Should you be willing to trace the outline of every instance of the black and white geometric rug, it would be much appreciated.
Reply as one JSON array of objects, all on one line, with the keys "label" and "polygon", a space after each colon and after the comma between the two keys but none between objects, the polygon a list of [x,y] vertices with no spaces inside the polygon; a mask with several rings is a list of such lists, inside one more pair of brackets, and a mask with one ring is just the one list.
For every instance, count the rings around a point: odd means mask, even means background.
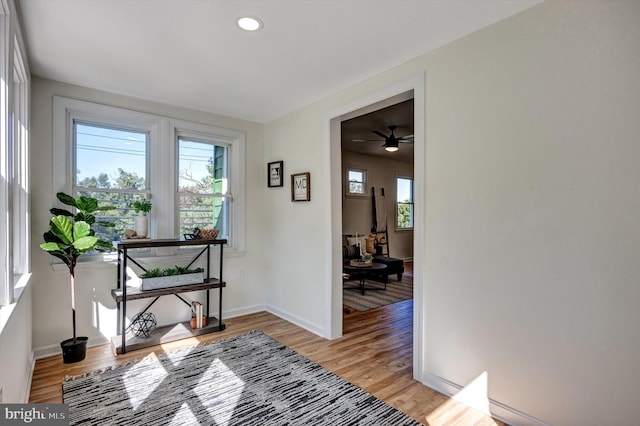
[{"label": "black and white geometric rug", "polygon": [[78,376],[65,378],[63,385],[63,402],[69,405],[70,425],[209,425],[225,426],[272,425],[420,425],[416,421],[259,331],[251,332],[209,344],[157,356],[151,354],[141,360]]}]

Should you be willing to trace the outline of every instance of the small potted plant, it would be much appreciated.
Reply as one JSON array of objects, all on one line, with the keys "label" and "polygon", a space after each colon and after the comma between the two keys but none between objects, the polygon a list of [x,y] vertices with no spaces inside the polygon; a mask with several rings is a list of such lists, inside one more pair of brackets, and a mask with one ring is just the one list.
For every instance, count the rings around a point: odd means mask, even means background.
[{"label": "small potted plant", "polygon": [[94,198],[80,196],[77,200],[61,191],[56,197],[64,204],[71,206],[78,210],[75,214],[64,209],[54,208],[49,210],[54,216],[50,221],[49,226],[50,230],[43,234],[44,242],[39,246],[53,256],[62,260],[67,266],[70,274],[73,338],[62,341],[60,345],[62,350],[64,363],[73,363],[85,359],[88,337],[78,337],[76,332],[75,279],[75,268],[80,255],[94,250],[105,251],[109,250],[111,246],[109,242],[103,241],[96,237],[92,225],[99,225],[107,227],[113,226],[112,222],[97,222],[94,213],[113,209],[113,206],[98,207],[98,201]]},{"label": "small potted plant", "polygon": [[148,219],[147,215],[151,210],[152,204],[149,200],[145,199],[140,199],[142,200],[137,200],[132,203],[131,206],[135,211],[139,215],[134,218],[134,226],[137,238],[143,238],[147,237],[148,231]]}]

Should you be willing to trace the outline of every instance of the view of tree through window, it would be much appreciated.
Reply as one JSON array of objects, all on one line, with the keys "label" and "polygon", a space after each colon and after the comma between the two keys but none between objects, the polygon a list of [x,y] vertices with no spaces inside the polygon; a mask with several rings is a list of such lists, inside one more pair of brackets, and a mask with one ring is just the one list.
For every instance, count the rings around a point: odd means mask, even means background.
[{"label": "view of tree through window", "polygon": [[413,228],[413,179],[407,178],[398,178],[397,179],[397,229],[409,229]]},{"label": "view of tree through window", "polygon": [[178,137],[179,151],[178,180],[179,214],[179,224],[180,234],[191,233],[195,227],[202,229],[208,225],[219,230],[221,236],[228,235],[227,223],[228,211],[227,188],[227,147],[217,145],[210,141],[203,141],[185,137]]},{"label": "view of tree through window", "polygon": [[116,209],[100,213],[96,219],[112,221],[116,226],[112,228],[96,228],[97,237],[108,241],[119,240],[127,229],[133,229],[135,212],[130,206],[131,202],[146,196],[149,192],[147,163],[148,141],[148,132],[117,129],[85,123],[75,122],[74,127],[75,163],[74,196],[88,196],[98,199],[100,205],[113,205]]}]

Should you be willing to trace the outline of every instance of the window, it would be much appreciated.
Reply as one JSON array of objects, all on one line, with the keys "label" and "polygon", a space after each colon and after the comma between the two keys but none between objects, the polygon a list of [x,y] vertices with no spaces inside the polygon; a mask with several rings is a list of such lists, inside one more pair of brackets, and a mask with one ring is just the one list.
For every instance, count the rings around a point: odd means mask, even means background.
[{"label": "window", "polygon": [[[243,253],[245,245],[244,177],[244,133],[233,130],[60,97],[54,97],[54,192],[64,192],[94,197],[107,204],[116,206],[115,210],[105,212],[101,218],[115,222],[116,227],[97,231],[106,241],[121,239],[125,229],[132,229],[135,212],[130,206],[132,200],[148,198],[153,206],[149,216],[149,238],[178,238],[192,231],[195,226],[202,228],[209,225],[220,231],[219,237],[229,240],[226,254]],[[80,258],[85,261],[96,261],[104,254]]]},{"label": "window", "polygon": [[396,222],[398,230],[407,229],[413,229],[413,178],[401,177],[397,177],[396,191],[397,201],[397,206],[396,213],[397,218]]},{"label": "window", "polygon": [[346,191],[347,195],[366,195],[367,188],[366,185],[366,170],[347,167],[347,180]]},{"label": "window", "polygon": [[190,233],[196,227],[202,229],[206,226],[210,226],[220,231],[220,235],[228,235],[228,221],[229,202],[227,197],[228,167],[228,147],[219,145],[212,141],[197,140],[184,136],[178,136],[178,142],[179,156],[178,175],[179,227],[181,234]]},{"label": "window", "polygon": [[134,228],[134,210],[129,206],[137,199],[146,198],[149,193],[148,174],[148,154],[149,132],[142,130],[121,129],[79,121],[74,121],[73,131],[75,170],[73,196],[85,196],[96,198],[100,205],[112,205],[116,209],[102,212],[96,217],[98,221],[108,220],[115,223],[115,228],[96,228],[97,236],[106,241],[119,240],[125,230]]},{"label": "window", "polygon": [[0,213],[0,280],[0,306],[12,304],[30,277],[29,179],[28,159],[29,149],[29,69],[13,2],[0,1]]}]

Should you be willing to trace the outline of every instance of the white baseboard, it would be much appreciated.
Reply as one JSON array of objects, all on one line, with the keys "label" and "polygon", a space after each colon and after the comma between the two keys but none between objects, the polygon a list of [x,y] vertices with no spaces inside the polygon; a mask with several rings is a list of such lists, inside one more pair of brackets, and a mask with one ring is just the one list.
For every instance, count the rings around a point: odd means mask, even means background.
[{"label": "white baseboard", "polygon": [[[34,360],[37,360],[57,355],[61,355],[62,351],[59,344],[55,344],[36,348],[34,348]],[[89,338],[87,345],[87,347],[92,347],[106,344],[111,342],[106,337],[102,336],[94,336]]]},{"label": "white baseboard", "polygon": [[[543,421],[507,405],[489,398],[489,415],[512,426],[552,426]],[[426,372],[423,376],[422,382],[425,386],[429,387],[446,395],[452,397],[463,389],[464,387],[431,373]]]},{"label": "white baseboard", "polygon": [[[323,336],[324,329],[320,326],[308,322],[292,314],[269,305],[255,305],[223,311],[223,321],[227,318],[232,318],[264,311],[266,311],[293,323],[319,336]],[[33,363],[37,360],[61,354],[61,349],[59,344],[54,344],[33,349]],[[111,343],[109,339],[101,335],[90,337],[86,347],[92,347]]]},{"label": "white baseboard", "polygon": [[[223,323],[226,318],[232,318],[264,311],[267,310],[266,305],[260,304],[262,305],[255,305],[247,307],[239,308],[228,310],[223,310]],[[216,314],[216,311],[211,313]]]},{"label": "white baseboard", "polygon": [[309,322],[295,315],[270,305],[265,306],[266,311],[275,315],[290,322],[303,328],[321,337],[324,337],[324,327]]}]

